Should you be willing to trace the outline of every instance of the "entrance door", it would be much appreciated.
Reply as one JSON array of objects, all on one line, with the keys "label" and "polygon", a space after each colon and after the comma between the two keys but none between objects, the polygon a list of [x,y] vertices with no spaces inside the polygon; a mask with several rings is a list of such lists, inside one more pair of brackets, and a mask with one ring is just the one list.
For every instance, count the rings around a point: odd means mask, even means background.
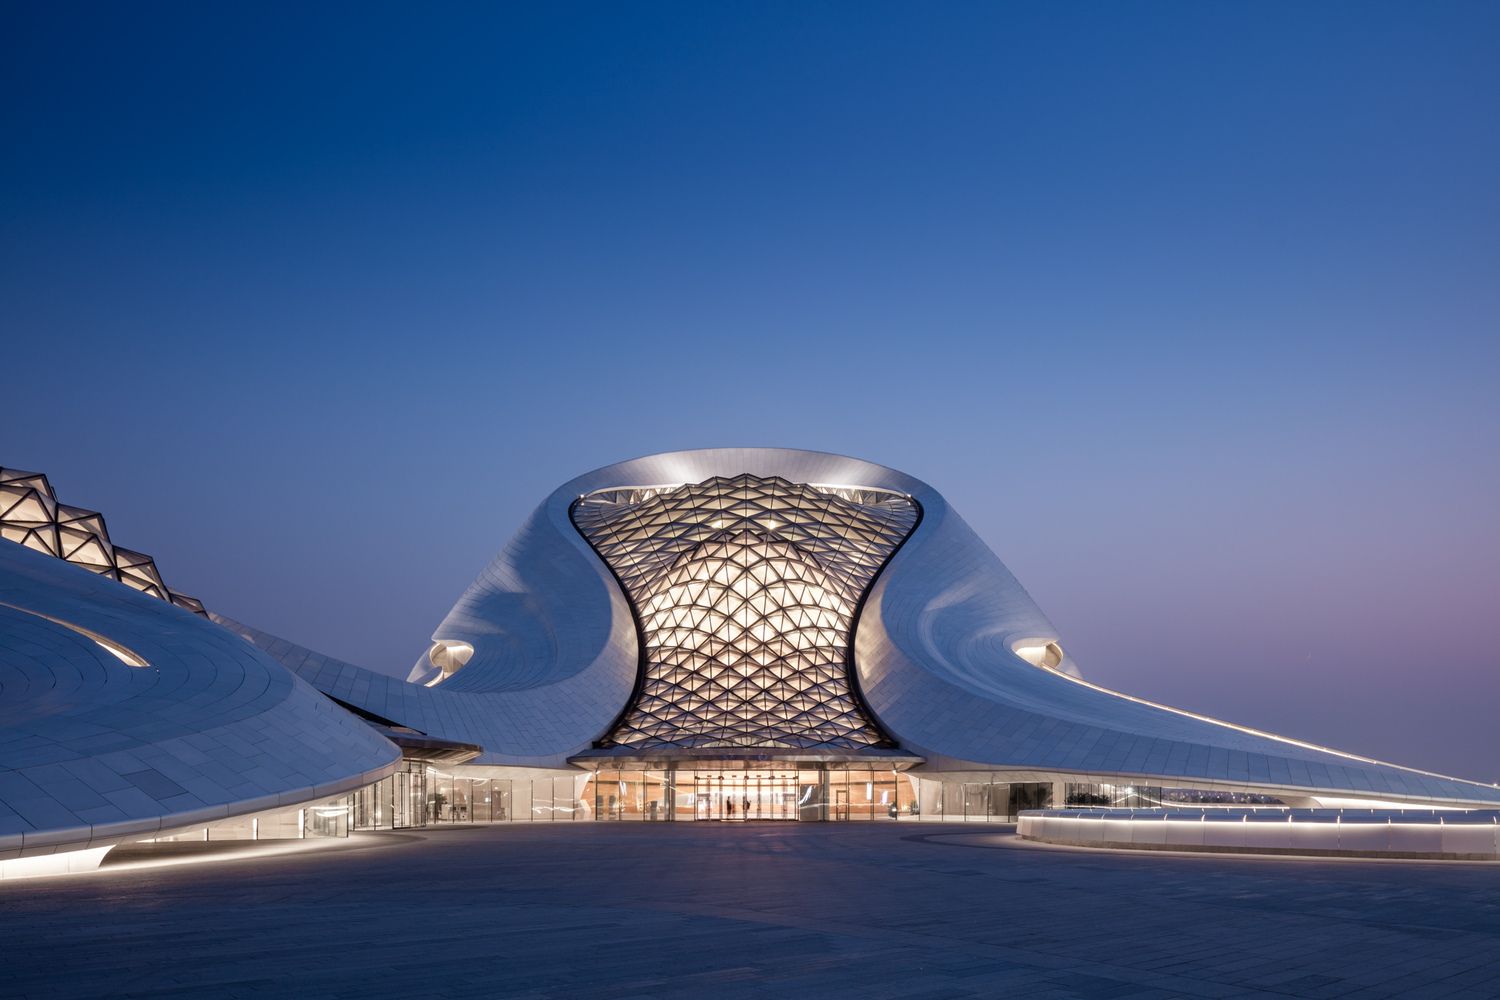
[{"label": "entrance door", "polygon": [[764,820],[795,820],[797,816],[797,772],[760,770],[696,770],[694,774],[694,819],[733,822]]}]

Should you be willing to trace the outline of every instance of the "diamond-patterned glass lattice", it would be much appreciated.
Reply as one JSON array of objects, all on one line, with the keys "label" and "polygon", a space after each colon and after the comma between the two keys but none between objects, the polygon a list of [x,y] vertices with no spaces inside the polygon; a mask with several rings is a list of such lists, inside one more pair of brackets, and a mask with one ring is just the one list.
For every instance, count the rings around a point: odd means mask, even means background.
[{"label": "diamond-patterned glass lattice", "polygon": [[917,523],[918,507],[908,496],[887,491],[798,484],[783,479],[743,475],[690,485],[603,490],[582,497],[572,508],[573,522],[620,579],[636,613],[644,640],[644,675],[637,698],[603,744],[637,748],[826,748],[852,750],[890,744],[861,710],[851,688],[849,661],[851,630],[861,597],[880,569]]}]

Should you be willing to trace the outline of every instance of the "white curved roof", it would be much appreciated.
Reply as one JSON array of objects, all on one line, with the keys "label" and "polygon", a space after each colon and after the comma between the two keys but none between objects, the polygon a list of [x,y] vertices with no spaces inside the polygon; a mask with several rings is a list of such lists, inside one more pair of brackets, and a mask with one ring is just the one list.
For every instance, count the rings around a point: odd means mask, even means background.
[{"label": "white curved roof", "polygon": [[272,659],[207,620],[78,567],[9,542],[0,542],[0,859],[108,844],[338,794],[382,777],[400,764],[398,749],[361,721],[335,705]]},{"label": "white curved roof", "polygon": [[1084,683],[1069,660],[1052,670],[1030,665],[1011,651],[1020,640],[1057,640],[1057,631],[1010,572],[931,486],[892,469],[844,456],[786,449],[732,448],[667,453],[622,462],[579,476],[551,494],[466,592],[433,634],[433,639],[471,643],[475,652],[466,665],[435,689],[405,683],[288,646],[277,654],[317,686],[342,700],[427,733],[485,746],[481,762],[561,766],[604,734],[632,696],[639,664],[635,625],[625,596],[569,518],[569,506],[581,495],[603,489],[701,482],[713,476],[781,476],[790,482],[893,490],[913,496],[923,511],[916,529],[876,579],[855,629],[855,660],[860,690],[878,721],[906,750],[947,766],[1127,775],[1175,783],[1238,783],[1275,788],[1484,803],[1500,802],[1500,789],[1371,761],[1146,703]]}]

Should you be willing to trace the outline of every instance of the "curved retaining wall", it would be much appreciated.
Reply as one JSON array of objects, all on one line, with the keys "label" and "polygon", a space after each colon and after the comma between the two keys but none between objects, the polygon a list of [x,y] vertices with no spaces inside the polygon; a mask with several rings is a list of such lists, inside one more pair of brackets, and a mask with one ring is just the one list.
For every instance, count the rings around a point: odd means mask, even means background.
[{"label": "curved retaining wall", "polygon": [[1114,809],[1055,809],[1026,811],[1018,819],[1018,833],[1025,839],[1054,844],[1112,849],[1468,860],[1500,860],[1500,810],[1425,810],[1233,809],[1209,808],[1138,810]]}]

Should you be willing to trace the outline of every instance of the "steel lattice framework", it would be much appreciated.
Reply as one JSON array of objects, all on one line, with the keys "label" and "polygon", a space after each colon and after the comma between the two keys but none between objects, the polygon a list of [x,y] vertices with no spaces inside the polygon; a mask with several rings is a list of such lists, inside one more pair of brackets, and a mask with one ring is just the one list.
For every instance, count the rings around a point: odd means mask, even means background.
[{"label": "steel lattice framework", "polygon": [[113,544],[101,513],[60,503],[45,474],[0,468],[0,537],[89,570],[200,615],[207,614],[198,599],[170,590],[162,579],[151,556]]},{"label": "steel lattice framework", "polygon": [[920,509],[910,497],[886,491],[800,484],[782,478],[742,475],[689,485],[611,489],[588,494],[572,506],[573,522],[620,581],[631,602],[643,638],[641,682],[634,700],[602,745],[648,750],[662,748],[752,748],[857,750],[891,744],[859,707],[850,678],[851,631],[862,597],[878,572],[917,524]]}]

